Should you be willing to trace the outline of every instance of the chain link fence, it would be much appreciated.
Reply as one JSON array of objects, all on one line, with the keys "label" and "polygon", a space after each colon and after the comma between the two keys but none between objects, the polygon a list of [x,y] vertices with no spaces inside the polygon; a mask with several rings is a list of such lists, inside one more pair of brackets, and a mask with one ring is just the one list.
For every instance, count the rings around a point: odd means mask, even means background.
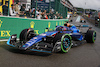
[{"label": "chain link fence", "polygon": [[66,7],[62,4],[61,4],[60,0],[55,0],[55,11],[58,11],[65,19],[67,16],[68,8]]}]

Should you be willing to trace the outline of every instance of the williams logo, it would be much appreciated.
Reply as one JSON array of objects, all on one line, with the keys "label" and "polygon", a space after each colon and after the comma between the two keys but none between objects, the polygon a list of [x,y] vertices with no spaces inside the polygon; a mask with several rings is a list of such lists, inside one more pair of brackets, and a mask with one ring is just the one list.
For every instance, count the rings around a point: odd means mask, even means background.
[{"label": "williams logo", "polygon": [[2,24],[4,22],[0,20],[0,28],[1,26]]}]

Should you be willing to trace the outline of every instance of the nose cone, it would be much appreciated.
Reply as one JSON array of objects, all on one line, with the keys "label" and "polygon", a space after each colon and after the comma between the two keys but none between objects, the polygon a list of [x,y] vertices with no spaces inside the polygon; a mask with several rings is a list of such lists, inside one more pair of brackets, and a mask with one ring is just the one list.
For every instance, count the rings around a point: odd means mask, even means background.
[{"label": "nose cone", "polygon": [[40,42],[41,41],[43,37],[39,36],[35,37],[34,37],[24,44],[21,48],[22,49],[26,49],[24,50],[28,49],[28,48],[36,43]]}]

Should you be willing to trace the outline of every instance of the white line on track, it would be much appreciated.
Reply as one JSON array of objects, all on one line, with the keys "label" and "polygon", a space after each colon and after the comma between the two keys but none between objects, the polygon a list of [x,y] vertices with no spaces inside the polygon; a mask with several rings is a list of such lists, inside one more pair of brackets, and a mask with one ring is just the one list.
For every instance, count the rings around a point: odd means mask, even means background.
[{"label": "white line on track", "polygon": [[78,19],[77,17],[76,22],[80,22],[81,16],[78,16]]},{"label": "white line on track", "polygon": [[[8,39],[1,39],[0,42],[4,41],[8,41]],[[19,40],[18,38],[17,40]]]},{"label": "white line on track", "polygon": [[4,40],[0,40],[0,42],[4,41],[8,41],[8,39],[2,39]]}]

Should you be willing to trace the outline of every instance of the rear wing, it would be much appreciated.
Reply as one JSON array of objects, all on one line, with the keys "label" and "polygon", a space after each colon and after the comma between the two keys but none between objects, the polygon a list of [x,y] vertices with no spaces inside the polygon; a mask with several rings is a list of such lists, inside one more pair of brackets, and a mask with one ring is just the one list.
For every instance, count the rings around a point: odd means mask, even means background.
[{"label": "rear wing", "polygon": [[83,28],[88,28],[89,31],[90,29],[91,31],[92,27],[88,25],[76,25],[76,27],[80,28],[78,29]]},{"label": "rear wing", "polygon": [[74,25],[77,27],[91,27],[88,25]]}]

